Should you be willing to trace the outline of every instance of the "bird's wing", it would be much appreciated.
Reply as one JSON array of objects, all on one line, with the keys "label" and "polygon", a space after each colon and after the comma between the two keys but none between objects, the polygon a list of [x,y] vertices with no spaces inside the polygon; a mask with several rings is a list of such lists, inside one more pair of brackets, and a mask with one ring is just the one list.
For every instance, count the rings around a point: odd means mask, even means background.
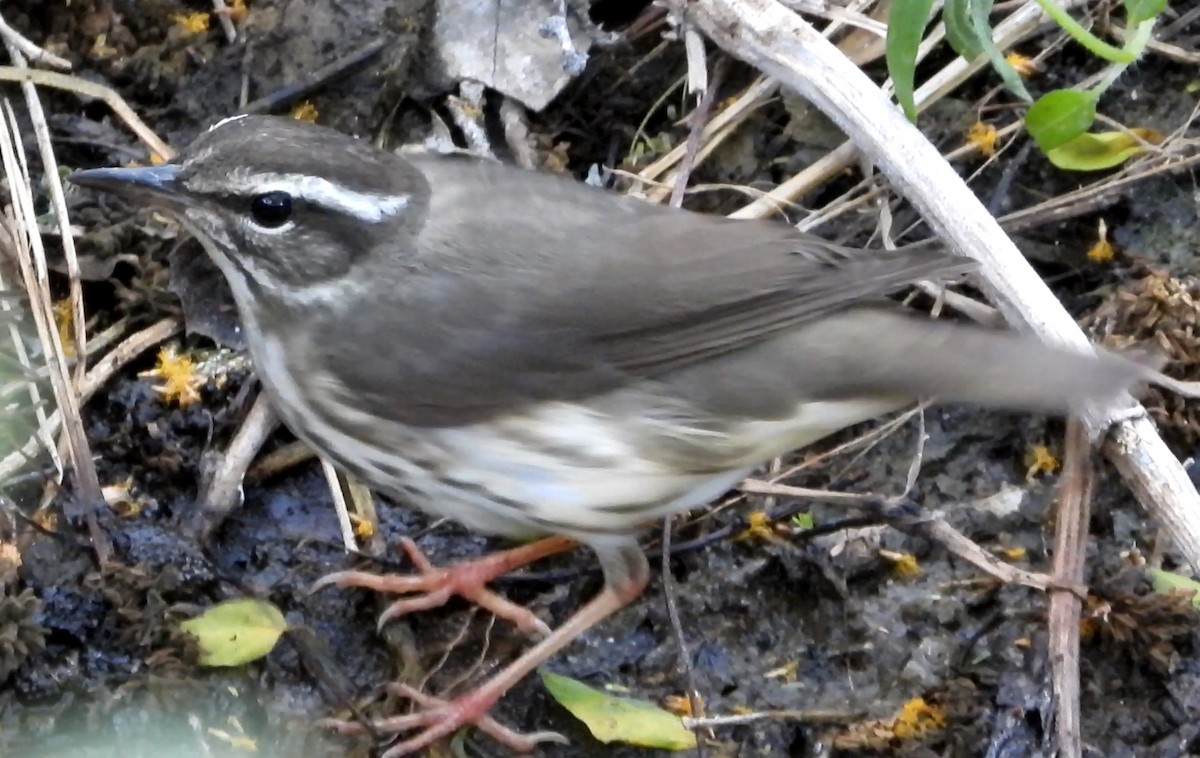
[{"label": "bird's wing", "polygon": [[[323,363],[336,371],[346,393],[372,399],[376,413],[397,402],[406,406],[388,410],[416,423],[462,423],[538,400],[571,399],[665,373],[734,351],[854,304],[873,301],[917,280],[956,275],[971,268],[970,261],[930,250],[864,251],[835,246],[776,223],[734,221],[653,206],[553,177],[472,161],[440,159],[422,166],[433,188],[428,220],[419,233],[415,252],[395,281],[380,287],[378,309],[386,318],[349,318],[337,328],[347,339],[322,345]],[[378,345],[380,353],[352,367],[346,359],[350,344]]]}]

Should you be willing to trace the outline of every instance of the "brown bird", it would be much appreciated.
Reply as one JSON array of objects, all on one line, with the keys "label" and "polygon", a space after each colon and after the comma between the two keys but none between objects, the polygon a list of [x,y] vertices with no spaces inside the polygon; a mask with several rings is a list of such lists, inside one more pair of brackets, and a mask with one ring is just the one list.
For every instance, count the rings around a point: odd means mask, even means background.
[{"label": "brown bird", "polygon": [[[521,751],[542,739],[509,732],[485,715],[506,690],[594,624],[635,599],[647,584],[650,570],[636,537],[648,521],[707,504],[767,460],[924,397],[1051,413],[1117,396],[1146,377],[1147,368],[1117,355],[1076,353],[1023,336],[924,318],[885,298],[919,280],[958,277],[972,262],[928,249],[871,251],[835,246],[779,223],[730,220],[650,205],[556,177],[462,156],[396,155],[327,129],[283,118],[239,117],[218,123],[167,166],[86,170],[70,176],[75,183],[121,194],[170,211],[198,238],[231,284],[259,378],[286,425],[321,454],[390,497],[482,532],[516,538],[554,534],[553,538],[447,569],[434,569],[412,542],[405,545],[422,575],[396,578],[344,571],[326,581],[418,595],[392,605],[383,619],[463,595],[546,637],[481,687],[448,703],[413,693],[425,710],[386,722],[394,731],[422,730],[385,755],[407,754],[472,723]],[[604,568],[604,591],[552,633],[530,613],[488,592],[486,582],[506,571],[567,547],[574,539],[592,548]]]}]

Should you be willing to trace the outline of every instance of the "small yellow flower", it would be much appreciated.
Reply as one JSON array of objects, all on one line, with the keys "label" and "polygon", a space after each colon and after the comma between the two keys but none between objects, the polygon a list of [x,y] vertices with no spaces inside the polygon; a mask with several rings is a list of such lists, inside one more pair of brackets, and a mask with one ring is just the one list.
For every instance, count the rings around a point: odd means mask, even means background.
[{"label": "small yellow flower", "polygon": [[[694,717],[691,700],[685,693],[678,695],[669,695],[663,699],[663,707],[668,711],[682,717]],[[703,700],[698,694],[696,698],[698,706],[703,707]]]},{"label": "small yellow flower", "polygon": [[372,521],[354,513],[350,513],[349,516],[352,526],[354,535],[359,539],[368,539],[374,535],[376,530],[375,525]]},{"label": "small yellow flower", "polygon": [[315,105],[308,101],[302,101],[294,106],[290,113],[291,117],[296,120],[311,123],[315,123],[318,117],[318,110]]},{"label": "small yellow flower", "polygon": [[63,299],[54,303],[52,307],[53,314],[64,356],[71,357],[75,355],[73,310],[69,299]]},{"label": "small yellow flower", "polygon": [[204,32],[209,29],[210,19],[210,14],[202,12],[196,12],[185,14],[174,14],[170,17],[173,22],[184,30],[187,34],[195,34]]},{"label": "small yellow flower", "polygon": [[764,511],[757,511],[750,514],[748,519],[749,523],[748,527],[734,539],[740,541],[757,538],[769,540],[775,536],[775,525]]},{"label": "small yellow flower", "polygon": [[1024,559],[1027,555],[1027,551],[1026,548],[1020,547],[1007,547],[997,550],[998,554],[1010,561],[1016,561]]},{"label": "small yellow flower", "polygon": [[1027,468],[1026,479],[1030,480],[1042,473],[1052,473],[1060,469],[1060,462],[1047,446],[1038,444],[1030,447],[1025,455]]},{"label": "small yellow flower", "polygon": [[229,0],[227,9],[224,11],[235,24],[241,24],[247,18],[249,11],[246,5],[246,0]]},{"label": "small yellow flower", "polygon": [[887,550],[880,550],[879,555],[888,560],[893,564],[893,571],[900,576],[904,578],[911,578],[921,575],[921,570],[917,558],[910,553],[903,553]]},{"label": "small yellow flower", "polygon": [[1038,65],[1033,59],[1012,51],[1004,58],[1021,77],[1029,77],[1038,70]]},{"label": "small yellow flower", "polygon": [[792,683],[796,681],[797,672],[800,661],[792,661],[782,666],[767,672],[762,676],[767,679],[779,679],[787,683]]},{"label": "small yellow flower", "polygon": [[921,697],[917,697],[906,702],[897,716],[893,725],[893,734],[900,739],[921,737],[932,731],[942,729],[945,725],[946,717],[943,709],[929,704]]},{"label": "small yellow flower", "polygon": [[1107,226],[1102,218],[1098,225],[1098,240],[1087,252],[1088,259],[1096,263],[1109,263],[1115,256],[1115,250],[1107,238]]},{"label": "small yellow flower", "polygon": [[205,378],[199,375],[191,358],[177,353],[174,348],[163,348],[158,354],[158,362],[155,368],[138,374],[139,376],[157,378],[163,380],[155,389],[165,403],[173,403],[181,407],[187,406],[200,400],[199,388],[205,383]]},{"label": "small yellow flower", "polygon": [[977,121],[969,130],[966,139],[967,143],[977,148],[982,155],[989,157],[995,156],[998,137],[997,129],[992,125]]}]

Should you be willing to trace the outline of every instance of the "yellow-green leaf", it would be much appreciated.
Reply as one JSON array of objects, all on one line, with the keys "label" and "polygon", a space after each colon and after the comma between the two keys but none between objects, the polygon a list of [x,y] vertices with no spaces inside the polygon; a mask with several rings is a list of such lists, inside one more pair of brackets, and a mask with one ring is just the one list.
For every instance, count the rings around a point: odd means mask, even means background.
[{"label": "yellow-green leaf", "polygon": [[567,677],[548,672],[541,672],[542,681],[553,698],[586,725],[595,738],[604,743],[617,741],[644,747],[671,750],[684,750],[694,748],[696,744],[695,735],[684,727],[681,718],[647,701],[612,696]]},{"label": "yellow-green leaf", "polygon": [[1200,582],[1174,573],[1157,569],[1147,569],[1147,573],[1151,580],[1153,589],[1156,593],[1165,594],[1181,591],[1189,591],[1193,593],[1191,600],[1194,607],[1200,611]]},{"label": "yellow-green leaf", "polygon": [[273,605],[265,601],[247,598],[227,601],[214,606],[198,616],[179,624],[183,630],[197,638],[201,652],[200,665],[217,667],[236,666],[253,661],[270,653],[288,626],[283,614]]},{"label": "yellow-green leaf", "polygon": [[1152,129],[1133,129],[1130,133],[1119,131],[1083,134],[1066,143],[1047,151],[1046,155],[1055,166],[1064,170],[1083,171],[1096,171],[1114,167],[1145,150],[1144,142],[1155,144],[1162,141],[1164,135]]}]

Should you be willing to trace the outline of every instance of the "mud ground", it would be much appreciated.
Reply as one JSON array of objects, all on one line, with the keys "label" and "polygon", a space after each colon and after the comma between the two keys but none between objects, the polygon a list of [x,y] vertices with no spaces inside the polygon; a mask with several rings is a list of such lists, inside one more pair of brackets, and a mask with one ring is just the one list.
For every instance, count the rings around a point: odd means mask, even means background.
[{"label": "mud ground", "polygon": [[[441,694],[492,671],[525,643],[515,631],[457,603],[374,632],[379,600],[362,591],[307,590],[325,572],[362,564],[343,554],[325,480],[312,462],[246,488],[245,504],[203,545],[185,536],[179,527],[195,509],[203,453],[227,445],[247,409],[244,369],[204,387],[201,405],[169,408],[138,373],[153,364],[149,354],[88,404],[84,416],[103,485],[132,479],[137,512],[77,501],[68,482],[50,506],[57,519],[42,529],[11,519],[22,567],[0,603],[0,663],[13,662],[0,693],[0,753],[7,755],[250,755],[237,738],[255,738],[258,755],[368,755],[371,741],[333,737],[311,725],[354,702],[370,715],[394,714],[397,705],[370,695],[403,673]],[[716,538],[669,561],[698,688],[710,713],[788,709],[824,714],[721,729],[708,755],[898,754],[1040,756],[1050,726],[1045,596],[1028,588],[1000,586],[925,541],[882,526],[820,537]],[[9,23],[73,61],[79,73],[111,83],[160,134],[179,147],[205,126],[235,111],[244,78],[253,98],[273,92],[376,29],[389,41],[384,60],[313,95],[322,123],[371,135],[389,118],[394,142],[413,137],[430,108],[415,49],[424,3],[253,1],[252,56],[212,31],[198,38],[181,36],[169,16],[207,3],[21,0],[2,8]],[[1083,643],[1083,734],[1095,756],[1172,756],[1200,753],[1200,648],[1194,616],[1149,600],[1133,557],[1160,549],[1158,533],[1111,471],[1101,462],[1088,557],[1088,585],[1115,610]],[[1048,566],[1057,476],[1027,477],[1026,452],[1037,443],[1061,449],[1061,422],[943,407],[926,414],[928,442],[915,498],[990,550],[1024,550],[1018,564],[1036,571]],[[657,41],[645,39],[595,55],[588,73],[531,124],[546,146],[568,141],[569,168],[579,174],[616,151],[623,155],[649,105],[684,66],[676,50],[628,73]],[[1104,269],[1068,257],[1041,263],[1073,311],[1083,318],[1140,268],[1134,258],[1160,262],[1181,276],[1192,273],[1197,227],[1194,177],[1186,174],[1148,181],[1104,216],[1126,257]],[[99,262],[118,252],[136,256],[88,282],[86,295],[98,329],[126,317],[134,329],[180,308],[165,286],[175,241],[114,200],[72,196],[83,256]],[[553,671],[658,702],[686,686],[658,577],[641,601],[590,632],[549,664]],[[175,622],[224,598],[247,595],[270,599],[300,629],[261,662],[231,670],[201,669]],[[149,158],[98,103],[47,90],[44,95],[60,161],[71,168]],[[788,483],[887,494],[899,491],[917,442],[911,422],[861,457],[837,456]],[[1105,102],[1113,118],[1173,124],[1194,105],[1186,72],[1153,56],[1130,72]],[[600,587],[594,558],[580,550],[500,587],[553,623],[560,622]],[[562,731],[572,742],[545,755],[636,756],[650,751],[600,745],[531,678],[506,696],[495,715],[517,729]],[[733,159],[700,169],[697,181],[773,182],[784,178],[793,145],[779,135],[786,114],[779,104],[740,145],[761,161],[747,173]],[[476,555],[498,544],[385,502],[380,504],[384,540],[413,535],[437,562]],[[916,696],[945,709],[946,727],[922,737],[863,749],[829,747],[867,719],[886,719]],[[1016,207],[1075,185],[1034,155],[1024,159],[1007,202]],[[751,498],[679,525],[676,542],[742,530],[763,499]],[[1094,215],[1038,229],[1021,241],[1042,251],[1094,234]],[[100,571],[84,538],[83,515],[94,512],[114,545],[114,564]],[[22,511],[30,514],[44,491],[44,468],[7,489]],[[962,131],[961,113],[947,106],[923,124],[943,145]],[[880,547],[918,556],[920,575],[905,578],[877,553]],[[855,514],[820,503],[803,507],[823,526]],[[496,745],[473,735],[461,749],[472,755],[498,755]],[[23,657],[11,651],[11,638],[41,640]],[[1194,452],[1188,433],[1171,438],[1182,458]],[[682,133],[660,114],[646,130]],[[183,345],[210,351],[210,339],[192,334]],[[1066,54],[1053,65],[1088,65],[1085,57]],[[753,73],[732,67],[729,89]],[[985,175],[977,189],[985,197],[998,181]],[[700,201],[717,211],[730,197]]]}]

